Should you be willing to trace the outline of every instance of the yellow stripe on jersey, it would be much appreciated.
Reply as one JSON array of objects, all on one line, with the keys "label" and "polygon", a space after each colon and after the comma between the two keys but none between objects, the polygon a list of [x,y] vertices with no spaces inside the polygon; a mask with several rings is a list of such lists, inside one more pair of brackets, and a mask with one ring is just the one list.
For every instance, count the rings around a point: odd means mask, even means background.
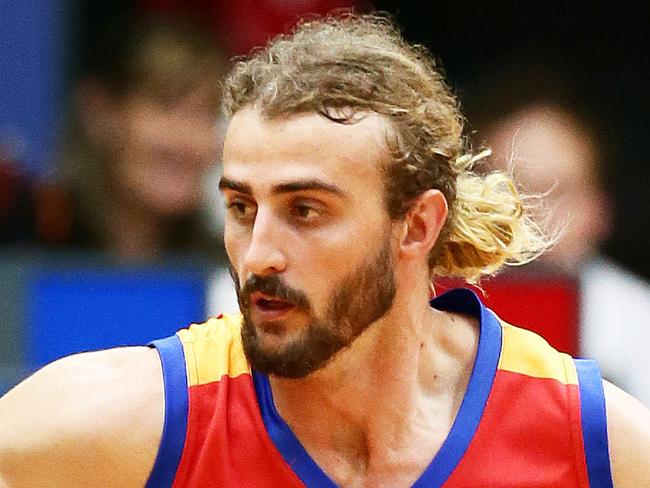
[{"label": "yellow stripe on jersey", "polygon": [[540,336],[530,331],[516,327],[501,321],[502,329],[502,350],[498,366],[500,370],[523,374],[532,377],[554,379],[564,384],[578,384],[577,375],[574,362],[569,355],[556,351]]},{"label": "yellow stripe on jersey", "polygon": [[193,324],[188,328],[177,332],[183,346],[189,386],[194,386],[219,381],[224,376],[235,377],[245,374],[250,374],[250,368],[245,356],[241,339],[241,316],[237,315],[224,314],[222,318],[213,318],[202,324]]}]

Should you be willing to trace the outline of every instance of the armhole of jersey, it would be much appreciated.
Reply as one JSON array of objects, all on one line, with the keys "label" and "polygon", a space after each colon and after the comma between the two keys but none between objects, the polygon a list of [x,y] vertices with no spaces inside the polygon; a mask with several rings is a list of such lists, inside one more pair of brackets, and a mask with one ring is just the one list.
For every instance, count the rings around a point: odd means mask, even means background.
[{"label": "armhole of jersey", "polygon": [[601,376],[597,363],[592,360],[575,359],[580,395],[581,421],[587,469],[590,488],[613,488],[608,445],[606,409],[604,393]]},{"label": "armhole of jersey", "polygon": [[159,488],[172,486],[183,452],[186,434],[188,407],[187,376],[183,348],[179,338],[175,335],[164,339],[152,342],[149,346],[155,348],[159,354],[162,366],[164,385],[165,413],[163,432],[161,441],[154,466],[149,477],[146,488]]}]

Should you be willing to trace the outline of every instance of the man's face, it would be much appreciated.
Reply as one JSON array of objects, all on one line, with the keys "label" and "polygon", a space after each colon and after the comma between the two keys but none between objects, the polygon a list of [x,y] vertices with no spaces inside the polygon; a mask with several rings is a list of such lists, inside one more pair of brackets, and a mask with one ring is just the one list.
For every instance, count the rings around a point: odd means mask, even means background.
[{"label": "man's face", "polygon": [[247,356],[255,369],[287,377],[303,377],[323,366],[338,351],[348,345],[372,323],[383,316],[391,307],[395,293],[393,228],[385,208],[380,162],[386,158],[384,121],[378,115],[371,115],[352,125],[336,124],[314,113],[267,121],[254,108],[245,108],[233,117],[226,136],[224,151],[224,173],[221,185],[228,208],[225,229],[225,240],[244,318],[242,335]]}]

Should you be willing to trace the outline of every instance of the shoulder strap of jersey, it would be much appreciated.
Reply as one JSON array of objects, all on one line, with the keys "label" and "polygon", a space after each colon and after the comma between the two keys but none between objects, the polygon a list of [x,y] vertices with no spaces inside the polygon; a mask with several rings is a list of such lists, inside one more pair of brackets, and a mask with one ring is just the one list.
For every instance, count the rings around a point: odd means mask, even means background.
[{"label": "shoulder strap of jersey", "polygon": [[576,359],[575,361],[579,384],[581,412],[581,420],[586,462],[590,488],[613,488],[608,446],[606,410],[604,393],[600,371],[597,363],[592,360]]},{"label": "shoulder strap of jersey", "polygon": [[156,349],[160,357],[162,367],[164,387],[165,411],[163,433],[155,463],[145,488],[171,487],[173,483],[182,456],[186,435],[188,411],[188,392],[185,359],[182,345],[179,337],[175,335],[170,337],[152,342],[149,346]]}]

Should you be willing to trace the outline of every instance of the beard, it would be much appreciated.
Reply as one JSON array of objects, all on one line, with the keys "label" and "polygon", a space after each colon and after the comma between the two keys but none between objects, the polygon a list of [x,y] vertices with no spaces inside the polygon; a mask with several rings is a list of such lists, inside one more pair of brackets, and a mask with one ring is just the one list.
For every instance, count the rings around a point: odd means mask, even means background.
[{"label": "beard", "polygon": [[[387,238],[376,255],[364,261],[360,269],[354,271],[339,282],[330,295],[323,319],[316,316],[305,292],[290,287],[277,275],[262,276],[252,275],[241,288],[238,278],[232,267],[230,271],[236,287],[240,308],[243,316],[242,335],[244,351],[253,368],[264,373],[289,378],[303,378],[326,365],[337,352],[348,346],[373,323],[385,315],[392,306],[396,291],[395,277],[390,242]],[[277,334],[255,323],[252,319],[250,294],[257,291],[284,300],[294,306],[293,312],[302,312],[308,316],[308,324],[301,329],[296,336],[281,346],[265,347],[264,334]]]}]

